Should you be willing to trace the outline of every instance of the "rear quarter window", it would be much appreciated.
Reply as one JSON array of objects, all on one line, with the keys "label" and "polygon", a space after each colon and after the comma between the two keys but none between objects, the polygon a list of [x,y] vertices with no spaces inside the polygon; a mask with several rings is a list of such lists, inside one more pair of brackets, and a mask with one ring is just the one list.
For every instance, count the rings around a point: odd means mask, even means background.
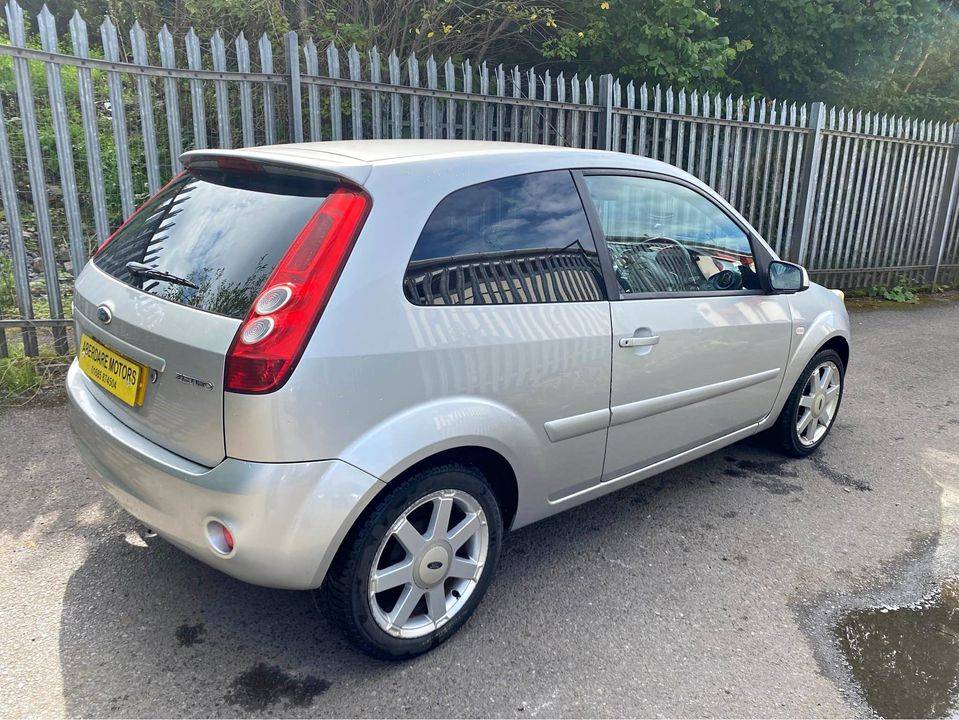
[{"label": "rear quarter window", "polygon": [[593,301],[605,298],[599,262],[584,209],[570,173],[564,170],[512,176],[464,188],[445,197],[431,214],[415,246],[404,279],[404,293],[416,305],[463,305]]},{"label": "rear quarter window", "polygon": [[[158,297],[212,313],[242,319],[291,243],[335,187],[335,183],[314,177],[257,166],[255,171],[238,172],[213,169],[189,171],[150,200],[114,237],[93,262],[98,268],[127,284]],[[147,266],[184,280],[186,284],[148,277],[132,271],[130,263]]]}]

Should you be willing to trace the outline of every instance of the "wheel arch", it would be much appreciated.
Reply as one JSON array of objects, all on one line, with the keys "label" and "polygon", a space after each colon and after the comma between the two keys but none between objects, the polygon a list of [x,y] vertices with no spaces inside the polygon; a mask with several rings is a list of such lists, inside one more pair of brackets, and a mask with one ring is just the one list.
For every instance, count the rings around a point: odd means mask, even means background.
[{"label": "wheel arch", "polygon": [[844,369],[848,369],[850,353],[850,346],[848,340],[841,335],[834,335],[824,342],[813,354],[814,355],[823,350],[835,350],[842,360]]},{"label": "wheel arch", "polygon": [[384,488],[408,480],[427,468],[455,463],[476,467],[488,480],[502,512],[504,529],[510,529],[515,518],[519,502],[519,487],[513,467],[503,455],[490,448],[477,445],[465,445],[446,449],[418,460],[399,472],[380,488],[380,492],[370,496],[362,510],[354,518],[348,530],[341,538],[334,554],[321,576],[326,576],[326,568],[333,567],[344,552],[348,551],[358,530],[369,515],[376,507]]}]

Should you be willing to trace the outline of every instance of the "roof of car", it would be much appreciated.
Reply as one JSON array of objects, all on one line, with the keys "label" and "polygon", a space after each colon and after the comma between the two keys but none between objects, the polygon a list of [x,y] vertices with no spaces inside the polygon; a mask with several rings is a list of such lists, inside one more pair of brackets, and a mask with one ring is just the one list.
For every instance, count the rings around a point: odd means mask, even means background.
[{"label": "roof of car", "polygon": [[536,145],[528,143],[498,142],[482,140],[334,140],[330,141],[266,145],[235,150],[194,150],[184,154],[183,158],[188,161],[196,157],[222,154],[281,159],[298,164],[345,168],[349,166],[404,162],[476,156],[512,156],[533,155],[541,157],[545,155],[562,156],[583,160],[585,156],[601,154],[606,162],[618,157],[617,166],[627,161],[631,166],[638,162],[661,168],[666,166],[654,160],[618,153],[548,145]]},{"label": "roof of car", "polygon": [[506,170],[511,174],[561,168],[617,168],[649,171],[684,177],[693,182],[698,182],[678,168],[650,158],[624,153],[546,145],[478,140],[340,140],[259,146],[234,150],[218,149],[192,150],[180,156],[186,166],[198,160],[227,156],[313,168],[334,174],[365,187],[375,167],[412,170],[415,165],[420,172],[431,172],[452,162],[459,172],[464,169],[458,161],[462,159],[469,161],[469,170],[474,174],[482,167],[495,171]]},{"label": "roof of car", "polygon": [[275,150],[307,156],[318,153],[339,155],[351,159],[372,163],[394,160],[443,156],[465,156],[477,154],[510,154],[564,150],[569,149],[533,144],[467,140],[419,139],[379,139],[314,142],[267,146],[259,149],[266,150]]}]

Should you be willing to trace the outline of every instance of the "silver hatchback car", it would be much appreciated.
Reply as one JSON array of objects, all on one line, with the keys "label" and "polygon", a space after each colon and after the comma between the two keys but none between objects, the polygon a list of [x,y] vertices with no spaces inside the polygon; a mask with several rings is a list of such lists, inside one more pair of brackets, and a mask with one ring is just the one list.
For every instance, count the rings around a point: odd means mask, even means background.
[{"label": "silver hatchback car", "polygon": [[790,456],[809,455],[824,440],[837,416],[849,354],[849,322],[840,294],[810,283],[803,268],[780,261],[742,216],[704,184],[673,166],[630,155],[517,144],[402,140],[318,143],[186,153],[183,172],[151,198],[98,250],[77,281],[74,310],[79,351],[67,378],[74,434],[81,454],[119,504],[182,550],[236,578],[268,586],[307,589],[324,585],[339,623],[360,649],[396,659],[424,652],[453,634],[471,615],[492,581],[506,530],[535,522],[760,432]]}]

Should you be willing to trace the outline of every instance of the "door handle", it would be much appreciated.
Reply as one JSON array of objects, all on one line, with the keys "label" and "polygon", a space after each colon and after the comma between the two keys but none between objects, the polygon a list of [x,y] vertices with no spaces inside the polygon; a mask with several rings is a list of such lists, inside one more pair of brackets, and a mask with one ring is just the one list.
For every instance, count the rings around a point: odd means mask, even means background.
[{"label": "door handle", "polygon": [[657,336],[644,336],[642,337],[624,337],[619,340],[619,346],[623,348],[653,346],[659,343],[661,337]]}]

